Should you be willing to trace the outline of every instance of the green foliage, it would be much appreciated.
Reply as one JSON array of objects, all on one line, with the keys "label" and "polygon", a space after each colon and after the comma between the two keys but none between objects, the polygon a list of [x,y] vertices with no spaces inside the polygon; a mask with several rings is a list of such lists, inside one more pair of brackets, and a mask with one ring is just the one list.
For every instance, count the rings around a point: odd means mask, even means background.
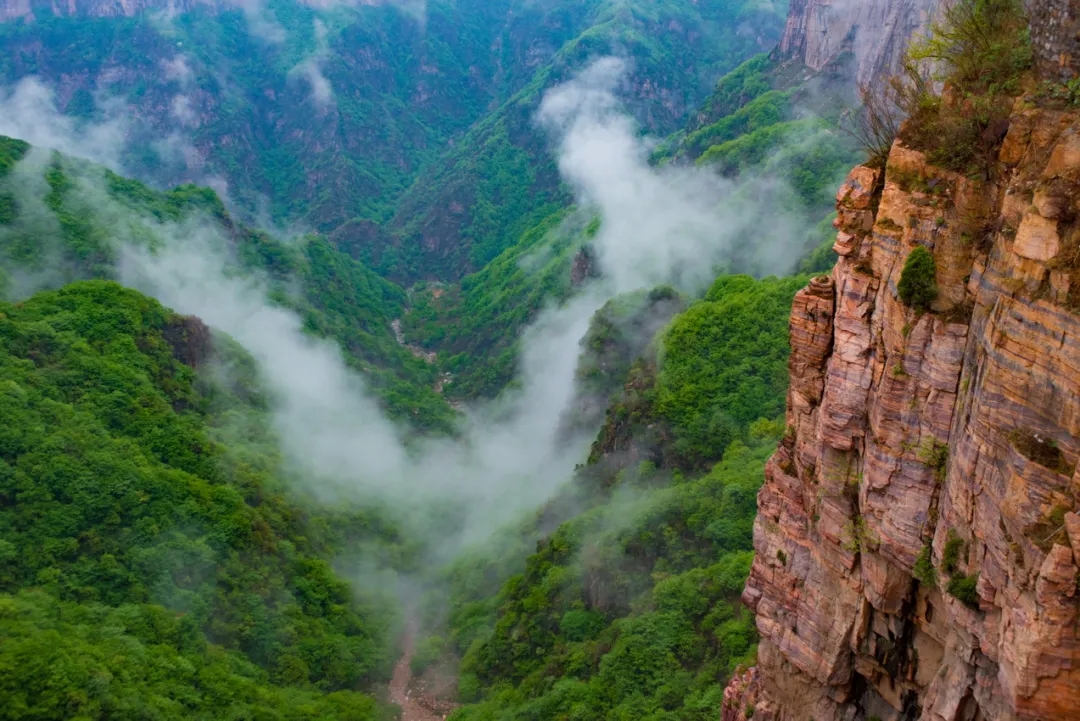
[{"label": "green foliage", "polygon": [[[464,699],[480,701],[456,711],[453,719],[521,719],[573,717],[589,719],[673,718],[701,720],[714,718],[726,681],[738,664],[748,662],[756,637],[752,616],[737,601],[750,566],[755,498],[765,462],[776,440],[771,436],[748,447],[737,441],[710,472],[695,480],[672,483],[664,473],[647,469],[636,481],[637,492],[615,496],[567,522],[542,541],[521,572],[504,583],[495,607],[487,607],[487,633],[466,635],[457,651],[463,655],[460,691]],[[452,630],[475,601],[453,595]]]},{"label": "green foliage", "polygon": [[943,65],[943,76],[957,87],[967,91],[986,91],[999,89],[1006,93],[1017,94],[1019,76],[1031,66],[1032,56],[1028,25],[1021,0],[960,0],[943,8],[941,19],[933,25],[927,38],[911,48],[910,55],[914,61],[932,60]]},{"label": "green foliage", "polygon": [[940,442],[935,439],[930,439],[920,448],[919,455],[919,459],[934,471],[935,475],[939,482],[943,481],[947,470],[949,455],[949,449],[948,444]]},{"label": "green foliage", "polygon": [[[901,137],[908,144],[927,153],[931,162],[954,171],[987,177],[994,169],[994,151],[1003,138],[1014,97],[1020,93],[1022,78],[1031,66],[1032,56],[1028,26],[1020,0],[960,0],[944,8],[941,21],[935,24],[924,41],[912,45],[903,75],[892,82],[894,101],[909,117]],[[937,92],[942,80],[951,90],[944,97]],[[939,70],[941,75],[930,77],[925,69],[928,65]]]},{"label": "green foliage", "polygon": [[582,426],[589,430],[595,428],[599,416],[609,405],[616,391],[621,390],[634,362],[646,355],[655,355],[654,338],[675,314],[684,309],[685,301],[673,288],[663,287],[648,291],[639,291],[615,297],[596,312],[582,341],[577,371],[577,390]]},{"label": "green foliage", "polygon": [[[548,8],[532,21],[539,27],[560,29],[548,46],[556,50],[549,60],[521,75],[522,82],[500,98],[493,111],[471,127],[441,158],[427,166],[400,201],[389,230],[400,243],[394,253],[371,264],[391,276],[413,280],[419,277],[455,279],[498,256],[531,227],[569,203],[549,147],[535,127],[535,116],[546,89],[566,80],[596,57],[616,54],[630,61],[629,87],[639,87],[642,82],[662,82],[679,100],[680,108],[696,107],[708,83],[759,49],[757,40],[738,28],[755,28],[763,36],[775,35],[782,25],[782,11],[776,4],[741,1],[705,4],[679,0],[661,3],[640,0],[612,4],[609,0],[558,1],[534,6]],[[675,130],[684,119],[682,110],[633,95],[627,101],[628,108],[653,134],[664,135]],[[515,66],[518,58],[507,58],[506,66]],[[700,31],[688,36],[684,29],[692,27]]]},{"label": "green foliage", "polygon": [[403,329],[424,348],[437,349],[445,360],[440,364],[454,379],[445,387],[448,394],[457,397],[491,397],[497,395],[516,375],[520,334],[547,302],[567,298],[572,290],[570,280],[573,258],[587,238],[589,227],[582,218],[558,211],[523,233],[518,243],[502,253],[480,271],[464,278],[458,288],[433,283],[413,289],[411,312],[403,318]]},{"label": "green foliage", "polygon": [[676,318],[665,334],[657,390],[657,412],[675,428],[677,454],[688,467],[701,467],[736,438],[742,438],[749,424],[760,417],[775,417],[782,414],[787,384],[788,318],[794,293],[805,284],[806,278],[754,280],[745,276],[726,276],[719,278],[704,299]]},{"label": "green foliage", "polygon": [[265,278],[272,301],[298,312],[306,332],[337,340],[350,364],[364,372],[391,415],[426,430],[449,432],[457,415],[432,389],[438,372],[397,343],[390,322],[406,313],[406,293],[336,249],[323,236],[311,235],[291,244],[235,224],[213,190],[187,185],[163,192],[83,162],[55,155],[40,168],[27,162],[12,174],[15,164],[26,153],[26,145],[13,141],[0,144],[0,165],[9,169],[0,179],[0,198],[14,198],[7,206],[0,199],[0,264],[34,280],[30,287],[53,286],[83,278],[110,278],[118,276],[117,260],[120,249],[184,243],[189,236],[223,238],[215,250],[235,260],[231,272]]},{"label": "green foliage", "polygon": [[980,575],[976,573],[970,576],[959,575],[951,577],[946,587],[947,592],[965,604],[973,608],[978,608],[979,602],[979,597],[977,591],[977,586]]},{"label": "green foliage", "polygon": [[[210,387],[196,381],[194,370],[176,359],[204,356],[209,338],[152,300],[107,281],[87,281],[37,295],[20,304],[0,307],[0,545],[21,550],[0,559],[0,593],[0,619],[7,643],[0,645],[0,665],[7,695],[35,718],[104,717],[155,711],[163,718],[215,717],[223,708],[282,709],[287,718],[301,718],[310,708],[331,718],[376,718],[374,702],[352,691],[389,673],[387,636],[391,615],[374,596],[361,601],[324,559],[334,554],[343,535],[357,529],[372,542],[394,544],[393,531],[381,535],[379,522],[345,510],[323,518],[285,498],[258,390],[241,380],[250,364],[225,338],[214,342],[248,390]],[[230,428],[243,418],[245,443]]]},{"label": "green foliage", "polygon": [[[585,343],[586,368],[607,368],[625,375],[623,390],[616,395],[587,466],[534,522],[500,540],[489,552],[460,558],[447,575],[450,610],[446,633],[450,654],[460,659],[459,694],[469,704],[456,712],[454,719],[639,718],[714,719],[726,680],[740,663],[753,662],[755,635],[752,616],[738,601],[752,557],[753,524],[764,463],[784,429],[783,422],[750,417],[754,407],[781,413],[786,384],[787,318],[799,279],[758,281],[738,276],[721,278],[704,299],[690,305],[656,341],[665,366],[670,365],[669,392],[683,384],[696,387],[709,403],[683,412],[715,413],[729,404],[735,414],[733,440],[717,464],[719,440],[701,444],[696,464],[712,470],[686,478],[669,467],[684,460],[669,447],[678,443],[656,401],[664,385],[647,356],[627,368],[624,332],[645,327],[656,300],[677,300],[671,290],[618,297],[595,317]],[[742,386],[733,380],[742,358],[777,359],[776,387],[751,378]],[[542,530],[562,512],[570,517],[553,531]],[[719,392],[708,385],[730,371]],[[741,398],[764,388],[752,402]]]},{"label": "green foliage", "polygon": [[446,640],[440,636],[428,636],[421,641],[417,646],[410,662],[410,666],[413,673],[417,675],[421,674],[444,654],[446,646]]},{"label": "green foliage", "polygon": [[901,302],[919,312],[924,312],[929,310],[931,303],[938,297],[938,289],[936,281],[936,262],[931,252],[923,246],[917,246],[908,256],[905,262],[898,285],[898,294]]},{"label": "green foliage", "polygon": [[932,547],[929,543],[924,546],[916,560],[912,572],[913,577],[921,583],[928,586],[935,586],[937,582],[937,574],[932,562]]},{"label": "green foliage", "polygon": [[337,719],[344,721],[373,721],[391,718],[370,696],[347,689],[330,693],[273,685],[264,671],[239,654],[206,643],[191,619],[152,605],[123,605],[111,608],[97,603],[62,602],[41,591],[24,591],[14,596],[0,593],[0,634],[5,640],[0,647],[0,691],[6,718],[35,719],[69,719],[152,718],[156,719],[269,718],[286,720]]},{"label": "green foliage", "polygon": [[961,554],[964,550],[966,545],[963,539],[959,536],[950,528],[942,556],[942,570],[947,574],[951,576],[957,572]]}]

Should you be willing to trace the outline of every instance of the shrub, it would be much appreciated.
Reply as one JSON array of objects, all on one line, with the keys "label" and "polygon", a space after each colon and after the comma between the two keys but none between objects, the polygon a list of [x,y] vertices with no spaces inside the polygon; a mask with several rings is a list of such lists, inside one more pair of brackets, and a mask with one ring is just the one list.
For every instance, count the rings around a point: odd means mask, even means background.
[{"label": "shrub", "polygon": [[932,549],[931,544],[927,543],[923,548],[917,558],[912,571],[913,577],[921,583],[928,586],[935,586],[937,582],[937,575],[932,563]]},{"label": "shrub", "polygon": [[953,575],[957,572],[960,555],[964,548],[964,540],[957,535],[954,530],[950,530],[948,536],[942,556],[942,569],[946,574]]},{"label": "shrub", "polygon": [[919,460],[924,463],[933,470],[938,481],[943,481],[947,470],[949,456],[949,449],[948,445],[940,442],[935,439],[931,439],[924,443],[919,452]]},{"label": "shrub", "polygon": [[928,38],[913,45],[910,55],[913,60],[934,62],[944,68],[947,79],[958,88],[973,92],[998,90],[1014,94],[1019,93],[1018,80],[1020,75],[1031,66],[1032,56],[1028,25],[1020,0],[959,0],[944,7],[941,21],[933,25]]},{"label": "shrub", "polygon": [[924,246],[917,246],[908,256],[902,271],[898,287],[899,297],[904,304],[920,312],[928,310],[931,303],[937,298],[938,292],[936,281],[936,263],[932,254]]},{"label": "shrub", "polygon": [[1048,469],[1064,475],[1072,475],[1074,470],[1073,466],[1069,464],[1063,453],[1054,439],[1045,437],[1028,428],[1017,428],[1009,434],[1009,439],[1016,450],[1027,459]]},{"label": "shrub", "polygon": [[977,608],[979,599],[976,588],[980,574],[974,574],[970,576],[959,575],[951,578],[947,585],[946,589],[948,593],[970,607]]},{"label": "shrub", "polygon": [[[943,10],[942,22],[933,25],[929,37],[912,45],[902,73],[889,84],[894,101],[910,118],[901,135],[905,143],[927,153],[931,162],[958,172],[977,173],[986,177],[992,171],[995,151],[1007,130],[1013,97],[1020,92],[1022,75],[1031,67],[1031,44],[1020,0],[958,0]],[[946,100],[937,92],[942,80],[950,89]],[[941,75],[932,75],[926,70],[930,67],[940,69]]]}]

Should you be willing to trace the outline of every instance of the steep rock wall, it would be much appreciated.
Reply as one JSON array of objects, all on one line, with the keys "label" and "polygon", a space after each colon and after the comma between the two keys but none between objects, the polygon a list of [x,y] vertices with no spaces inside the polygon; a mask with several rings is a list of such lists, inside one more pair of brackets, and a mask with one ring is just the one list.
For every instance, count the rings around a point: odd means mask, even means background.
[{"label": "steep rock wall", "polygon": [[847,51],[856,55],[857,79],[861,84],[885,77],[896,68],[910,39],[926,28],[941,0],[792,0],[784,35],[779,46],[780,57],[800,61],[813,70],[819,70]]},{"label": "steep rock wall", "polygon": [[[1080,113],[1018,107],[1000,154],[1000,182],[980,182],[931,166],[921,154],[896,143],[884,172],[859,166],[838,193],[838,265],[799,294],[793,308],[787,436],[767,467],[755,531],[756,560],[743,599],[756,613],[761,640],[758,669],[734,680],[724,708],[724,719],[899,720],[1080,719],[1080,593],[1080,518],[1075,513],[1080,485],[1080,139]],[[898,300],[897,287],[906,256],[918,245],[934,253],[940,294],[929,312],[919,314]]]},{"label": "steep rock wall", "polygon": [[1080,0],[1024,0],[1028,14],[1032,19],[1032,42],[1038,68],[1044,76],[1058,78],[1069,78],[1080,69]]}]

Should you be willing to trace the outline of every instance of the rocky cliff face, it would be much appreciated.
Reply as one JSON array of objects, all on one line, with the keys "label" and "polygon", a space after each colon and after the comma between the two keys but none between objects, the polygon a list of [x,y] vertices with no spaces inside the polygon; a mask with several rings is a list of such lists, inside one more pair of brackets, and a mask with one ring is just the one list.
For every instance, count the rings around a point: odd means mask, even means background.
[{"label": "rocky cliff face", "polygon": [[1037,64],[1041,74],[1048,77],[1065,78],[1071,77],[1080,71],[1080,0],[1024,0],[1029,17],[1039,20],[1032,24],[1032,41]]},{"label": "rocky cliff face", "polygon": [[[743,599],[757,615],[761,639],[758,668],[734,680],[725,702],[724,719],[899,720],[1080,719],[1080,593],[1080,516],[1075,514],[1080,481],[1080,143],[1080,113],[1031,108],[1019,103],[1000,153],[999,182],[979,181],[929,165],[923,155],[896,143],[884,171],[860,166],[851,173],[838,195],[838,265],[797,295],[791,318],[792,347],[787,435],[767,469],[755,532],[757,556]],[[940,294],[929,312],[918,313],[899,301],[897,288],[905,258],[919,245],[933,252]]]},{"label": "rocky cliff face", "polygon": [[792,0],[785,32],[778,50],[782,57],[801,61],[814,70],[819,70],[846,52],[853,52],[856,58],[858,82],[865,83],[885,77],[895,69],[909,40],[928,24],[941,0]]}]

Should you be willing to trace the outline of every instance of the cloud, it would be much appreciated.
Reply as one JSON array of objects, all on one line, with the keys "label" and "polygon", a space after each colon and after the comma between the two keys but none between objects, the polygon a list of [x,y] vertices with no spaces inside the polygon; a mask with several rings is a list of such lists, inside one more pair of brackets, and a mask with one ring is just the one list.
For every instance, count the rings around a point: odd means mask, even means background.
[{"label": "cloud", "polygon": [[[584,459],[595,427],[568,438],[564,421],[575,397],[575,373],[582,339],[596,310],[617,293],[668,283],[698,291],[713,279],[717,267],[729,266],[737,256],[769,273],[790,268],[805,219],[768,199],[783,196],[784,183],[765,176],[728,181],[703,168],[651,167],[647,160],[651,146],[624,112],[615,92],[625,72],[625,63],[608,57],[592,65],[573,80],[546,93],[536,121],[550,133],[564,179],[575,189],[580,206],[603,219],[594,243],[602,274],[567,302],[545,309],[522,337],[521,381],[497,400],[468,410],[457,438],[412,438],[384,415],[361,376],[347,367],[337,344],[306,335],[300,316],[269,301],[268,286],[259,278],[238,273],[227,242],[209,221],[159,226],[114,204],[100,188],[83,187],[95,212],[105,214],[122,261],[119,272],[123,282],[147,292],[179,312],[194,315],[235,338],[254,357],[272,401],[274,424],[295,477],[315,496],[329,502],[379,500],[417,518],[449,508],[460,514],[460,535],[440,538],[439,548],[449,553],[464,543],[482,540],[517,514],[547,501]],[[148,251],[144,238],[157,236],[156,252]]]},{"label": "cloud", "polygon": [[171,99],[169,113],[171,117],[182,125],[190,127],[195,126],[199,120],[192,106],[191,99],[186,95],[182,94],[178,94]]},{"label": "cloud", "polygon": [[352,8],[363,7],[373,7],[386,6],[395,8],[414,19],[422,28],[426,25],[427,15],[427,0],[303,0],[304,4],[317,10],[327,11],[342,7]]},{"label": "cloud", "polygon": [[312,22],[316,47],[313,53],[292,68],[290,75],[298,75],[303,77],[310,86],[312,99],[320,109],[325,109],[333,103],[334,98],[332,86],[323,73],[323,66],[329,56],[329,51],[327,39],[327,28],[321,20],[316,19]]},{"label": "cloud", "polygon": [[89,159],[117,170],[121,170],[121,157],[131,125],[128,115],[119,103],[101,103],[105,119],[94,121],[80,120],[63,114],[58,107],[54,91],[35,77],[25,77],[11,88],[0,87],[0,134],[22,139],[34,145]]},{"label": "cloud", "polygon": [[561,176],[574,188],[579,204],[599,214],[603,224],[594,242],[601,268],[616,293],[669,283],[695,293],[711,282],[721,268],[731,268],[734,260],[742,257],[743,269],[782,274],[792,269],[804,238],[805,214],[790,208],[791,193],[783,179],[769,174],[751,174],[736,180],[724,178],[706,167],[652,166],[647,159],[653,146],[640,132],[614,92],[628,71],[625,61],[608,57],[594,62],[574,79],[546,93],[537,118],[555,142]]},{"label": "cloud", "polygon": [[171,58],[162,61],[162,69],[164,74],[167,79],[179,83],[181,87],[188,87],[195,77],[194,72],[190,66],[187,56],[181,53]]},{"label": "cloud", "polygon": [[543,317],[526,335],[522,388],[494,403],[478,408],[466,418],[459,439],[425,439],[406,444],[404,432],[384,416],[361,376],[347,368],[335,343],[306,335],[299,315],[269,303],[265,286],[257,278],[241,277],[223,270],[234,266],[224,254],[225,244],[208,224],[157,227],[153,234],[166,240],[155,253],[134,242],[122,242],[121,280],[148,293],[179,312],[196,315],[235,338],[257,361],[265,384],[274,401],[274,422],[287,457],[309,491],[325,501],[378,500],[403,508],[461,508],[464,515],[461,539],[445,538],[445,545],[484,538],[513,514],[546,501],[557,486],[568,480],[589,442],[586,437],[568,441],[556,437],[561,415],[570,404],[578,344],[599,297],[584,296]]},{"label": "cloud", "polygon": [[265,0],[226,0],[231,4],[242,11],[245,16],[249,33],[269,44],[281,44],[287,39],[286,29],[277,20],[272,10],[268,9],[265,4]]}]

